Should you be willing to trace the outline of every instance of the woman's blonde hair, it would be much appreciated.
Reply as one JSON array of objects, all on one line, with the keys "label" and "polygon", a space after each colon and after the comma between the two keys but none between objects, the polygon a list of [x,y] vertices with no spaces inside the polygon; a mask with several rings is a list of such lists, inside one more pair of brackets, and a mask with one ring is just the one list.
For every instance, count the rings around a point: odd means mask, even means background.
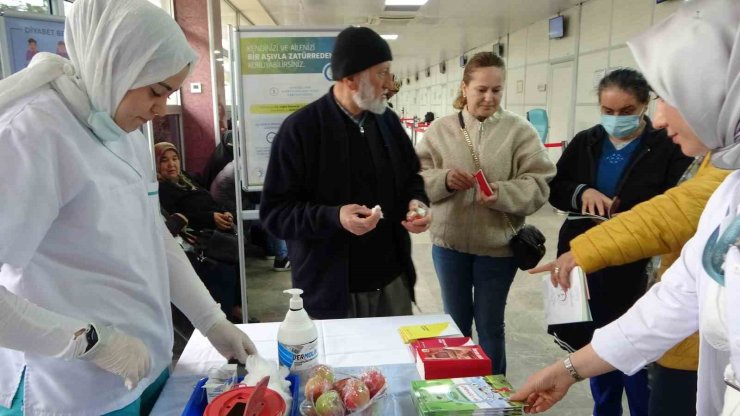
[{"label": "woman's blonde hair", "polygon": [[479,68],[492,67],[500,68],[503,71],[505,71],[505,63],[501,57],[491,52],[478,52],[465,64],[463,78],[457,97],[453,103],[453,107],[458,110],[463,109],[467,103],[467,99],[463,96],[462,87],[470,82],[472,78],[472,73]]}]

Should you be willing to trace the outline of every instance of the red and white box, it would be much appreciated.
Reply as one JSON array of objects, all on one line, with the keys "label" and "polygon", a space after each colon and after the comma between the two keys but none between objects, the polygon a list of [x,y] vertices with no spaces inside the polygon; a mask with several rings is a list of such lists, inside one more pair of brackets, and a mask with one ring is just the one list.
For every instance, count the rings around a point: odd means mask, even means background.
[{"label": "red and white box", "polygon": [[424,342],[417,343],[416,352],[416,366],[421,377],[427,380],[452,378],[481,376],[490,375],[492,371],[492,362],[479,345],[467,345],[445,339],[441,340],[437,339],[435,343],[447,345],[420,345]]},{"label": "red and white box", "polygon": [[409,344],[410,351],[415,362],[416,362],[418,357],[417,353],[417,349],[426,348],[453,347],[462,346],[475,345],[475,344],[470,337],[437,337],[433,338],[427,338],[414,341]]}]

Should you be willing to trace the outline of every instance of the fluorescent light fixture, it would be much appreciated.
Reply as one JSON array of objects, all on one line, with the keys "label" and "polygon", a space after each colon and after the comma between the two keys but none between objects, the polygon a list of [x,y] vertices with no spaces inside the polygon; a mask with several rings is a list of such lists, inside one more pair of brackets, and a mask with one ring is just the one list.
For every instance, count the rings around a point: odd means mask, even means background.
[{"label": "fluorescent light fixture", "polygon": [[385,6],[422,6],[427,3],[428,0],[385,0]]},{"label": "fluorescent light fixture", "polygon": [[397,39],[399,35],[397,34],[381,34],[381,37],[386,40],[395,40]]}]

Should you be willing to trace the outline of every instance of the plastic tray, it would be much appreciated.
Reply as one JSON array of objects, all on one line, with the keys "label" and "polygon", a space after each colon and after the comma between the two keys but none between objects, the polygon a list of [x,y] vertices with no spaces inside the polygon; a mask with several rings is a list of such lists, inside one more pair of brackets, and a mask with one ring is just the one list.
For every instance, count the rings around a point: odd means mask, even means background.
[{"label": "plastic tray", "polygon": [[[207,398],[205,390],[203,387],[207,381],[207,377],[201,379],[197,382],[189,399],[182,413],[182,416],[202,416],[207,406]],[[292,406],[290,412],[290,416],[300,416],[299,408],[300,404],[300,385],[298,375],[290,374],[286,379],[291,382],[290,390],[292,397]],[[239,381],[243,380],[240,376]]]}]

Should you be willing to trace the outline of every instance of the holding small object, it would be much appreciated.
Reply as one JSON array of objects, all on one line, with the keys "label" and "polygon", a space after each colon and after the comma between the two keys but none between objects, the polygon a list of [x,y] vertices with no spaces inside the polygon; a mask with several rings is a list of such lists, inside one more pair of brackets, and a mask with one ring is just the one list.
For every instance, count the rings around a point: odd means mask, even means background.
[{"label": "holding small object", "polygon": [[481,52],[472,57],[465,66],[462,83],[454,107],[461,112],[437,119],[427,130],[422,141],[416,146],[427,193],[437,216],[431,225],[432,253],[436,273],[440,282],[444,307],[465,336],[472,335],[472,324],[475,319],[480,344],[492,361],[491,374],[506,373],[504,327],[504,314],[507,295],[518,266],[510,242],[523,226],[525,217],[534,213],[546,203],[549,189],[546,182],[555,175],[555,168],[534,128],[524,119],[501,107],[500,103],[505,85],[505,65],[501,58],[490,52]]},{"label": "holding small object", "polygon": [[383,213],[381,208],[380,205],[375,205],[372,209],[372,215],[374,215],[377,213],[379,213],[380,217],[380,219],[384,219]]},{"label": "holding small object", "polygon": [[421,201],[415,200],[411,200],[409,203],[409,209],[406,215],[406,220],[402,221],[402,225],[410,232],[415,233],[420,233],[426,231],[429,227],[431,223],[431,211],[429,207]]}]

